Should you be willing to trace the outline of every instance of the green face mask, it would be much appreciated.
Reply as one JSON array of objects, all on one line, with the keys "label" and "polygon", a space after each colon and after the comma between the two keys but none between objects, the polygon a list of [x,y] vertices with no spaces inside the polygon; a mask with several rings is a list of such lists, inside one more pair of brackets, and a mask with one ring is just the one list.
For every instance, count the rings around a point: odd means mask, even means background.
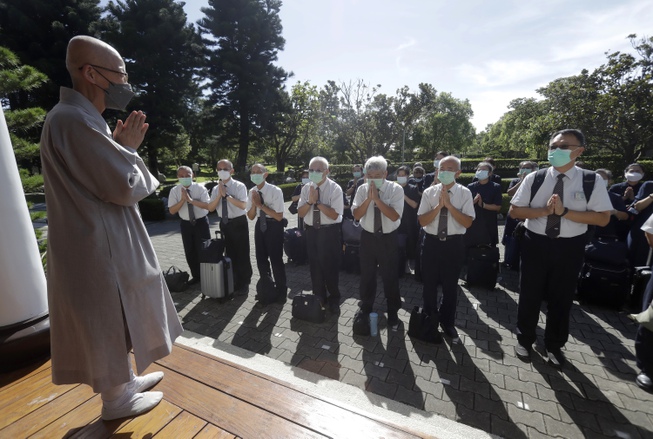
[{"label": "green face mask", "polygon": [[456,173],[452,171],[444,171],[440,170],[437,177],[444,186],[448,185],[454,182],[455,182],[455,175]]},{"label": "green face mask", "polygon": [[318,184],[322,181],[323,175],[323,173],[321,172],[312,172],[314,173],[309,173],[309,179],[316,184]]},{"label": "green face mask", "polygon": [[264,175],[262,174],[251,174],[250,177],[251,181],[257,186],[264,182]]},{"label": "green face mask", "polygon": [[375,179],[368,179],[371,181],[375,184],[376,188],[379,189],[381,188],[383,184],[385,179],[383,178],[379,178]]},{"label": "green face mask", "polygon": [[192,177],[183,177],[178,179],[180,184],[185,187],[189,187],[192,183]]}]

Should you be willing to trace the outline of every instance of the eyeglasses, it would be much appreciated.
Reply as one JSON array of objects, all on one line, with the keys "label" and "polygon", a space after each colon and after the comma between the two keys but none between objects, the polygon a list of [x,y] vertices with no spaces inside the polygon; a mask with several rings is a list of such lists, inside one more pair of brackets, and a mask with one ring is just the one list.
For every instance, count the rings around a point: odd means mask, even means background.
[{"label": "eyeglasses", "polygon": [[218,166],[217,171],[231,171],[231,169],[227,168],[219,168]]},{"label": "eyeglasses", "polygon": [[582,146],[580,145],[569,145],[563,144],[561,145],[549,145],[549,149],[552,150],[556,149],[567,150],[571,148],[578,147]]},{"label": "eyeglasses", "polygon": [[[125,77],[125,81],[128,82],[128,74],[124,72],[117,70],[112,69],[97,65],[91,64],[87,64],[96,69],[100,69],[111,72],[119,74]],[[83,66],[78,68],[80,69],[78,70],[82,70]]]}]

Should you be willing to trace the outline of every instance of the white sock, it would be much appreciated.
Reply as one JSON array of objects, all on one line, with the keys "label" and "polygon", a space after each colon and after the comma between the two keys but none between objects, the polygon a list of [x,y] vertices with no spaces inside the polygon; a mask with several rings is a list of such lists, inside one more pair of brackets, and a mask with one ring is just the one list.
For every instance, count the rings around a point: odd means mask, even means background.
[{"label": "white sock", "polygon": [[154,392],[132,393],[126,390],[121,397],[113,401],[104,401],[102,409],[102,419],[106,421],[127,417],[137,416],[150,410],[156,406],[161,400],[163,396],[163,392]]},{"label": "white sock", "polygon": [[106,391],[101,392],[101,397],[104,402],[112,402],[118,399],[125,394],[127,383],[124,383],[117,386],[111,388]]}]

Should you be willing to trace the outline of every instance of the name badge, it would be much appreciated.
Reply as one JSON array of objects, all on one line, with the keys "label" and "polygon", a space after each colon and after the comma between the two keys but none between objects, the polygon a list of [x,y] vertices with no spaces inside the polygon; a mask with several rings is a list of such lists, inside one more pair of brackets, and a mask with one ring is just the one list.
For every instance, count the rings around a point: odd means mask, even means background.
[{"label": "name badge", "polygon": [[574,195],[574,199],[583,201],[585,200],[585,196],[584,192],[576,192]]}]

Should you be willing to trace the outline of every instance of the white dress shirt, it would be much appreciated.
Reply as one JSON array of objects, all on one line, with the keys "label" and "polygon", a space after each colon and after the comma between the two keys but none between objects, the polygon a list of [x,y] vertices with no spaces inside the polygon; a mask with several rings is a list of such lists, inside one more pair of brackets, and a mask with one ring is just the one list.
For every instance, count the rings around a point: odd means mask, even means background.
[{"label": "white dress shirt", "polygon": [[[319,188],[319,202],[334,209],[338,214],[336,220],[332,219],[320,211],[320,225],[326,225],[333,224],[342,222],[342,216],[344,208],[344,203],[342,189],[337,183],[327,177],[324,182],[319,186],[313,182],[304,185],[302,188],[298,205],[299,208],[308,203],[310,187]],[[304,218],[304,223],[309,226],[313,226],[313,210],[316,206],[312,206]]]},{"label": "white dress shirt", "polygon": [[[248,194],[245,184],[231,178],[226,182],[224,182],[227,194],[228,195],[239,201],[247,202]],[[221,198],[217,205],[216,210],[219,216],[222,216],[222,202],[227,202],[228,218],[233,219],[246,214],[246,210],[239,208],[232,203]],[[219,186],[217,185],[212,189],[211,200],[212,201],[219,197]]]},{"label": "white dress shirt", "polygon": [[[597,173],[593,190],[589,202],[585,200],[583,188],[583,171],[575,165],[565,173],[566,177],[563,180],[563,205],[570,210],[579,211],[589,211],[600,212],[611,211],[613,208],[603,180]],[[529,207],[538,208],[545,207],[553,192],[559,173],[554,167],[549,167],[543,182],[529,206],[532,185],[537,172],[528,173],[510,203],[516,207]],[[587,224],[580,223],[569,220],[566,216],[561,218],[559,237],[566,238],[574,237],[584,234],[587,230]],[[541,235],[545,235],[547,215],[541,217],[526,220],[525,225],[528,230]]]},{"label": "white dress shirt", "polygon": [[[396,182],[385,180],[379,191],[379,197],[381,201],[392,208],[398,213],[399,217],[396,221],[392,221],[385,215],[381,211],[382,225],[383,234],[391,233],[399,227],[404,206],[404,194],[403,187]],[[371,200],[366,212],[360,220],[361,225],[366,232],[374,233],[374,209],[375,203]],[[369,185],[374,183],[364,183],[357,190],[352,207],[352,211],[362,204],[368,198],[369,190]]]},{"label": "white dress shirt", "polygon": [[[187,189],[192,199],[208,203],[209,201],[209,197],[208,192],[204,186],[193,182]],[[174,206],[180,202],[181,198],[181,184],[178,184],[171,189],[168,200],[168,207]],[[208,214],[208,210],[194,206],[193,207],[196,220],[202,218]],[[179,210],[178,213],[181,219],[188,221],[189,219],[188,210],[186,206],[182,206]]]},{"label": "white dress shirt", "polygon": [[[252,206],[252,193],[255,191],[259,191],[263,196],[263,204],[278,213],[284,213],[284,203],[282,190],[276,186],[265,182],[261,190],[260,190],[255,186],[249,190],[249,195],[247,201],[246,211],[250,210]],[[260,214],[260,208],[256,208],[256,214],[257,218]],[[266,215],[267,219],[272,217]]]},{"label": "white dress shirt", "polygon": [[[475,213],[471,191],[466,187],[456,183],[449,190],[450,200],[453,206],[464,214],[469,216],[475,219]],[[424,189],[418,211],[418,216],[427,213],[432,210],[439,204],[441,192],[443,187],[442,183]],[[449,211],[447,214],[447,234],[448,236],[465,234],[467,229],[456,220]],[[440,219],[439,213],[432,222],[424,226],[424,232],[437,236]]]}]

